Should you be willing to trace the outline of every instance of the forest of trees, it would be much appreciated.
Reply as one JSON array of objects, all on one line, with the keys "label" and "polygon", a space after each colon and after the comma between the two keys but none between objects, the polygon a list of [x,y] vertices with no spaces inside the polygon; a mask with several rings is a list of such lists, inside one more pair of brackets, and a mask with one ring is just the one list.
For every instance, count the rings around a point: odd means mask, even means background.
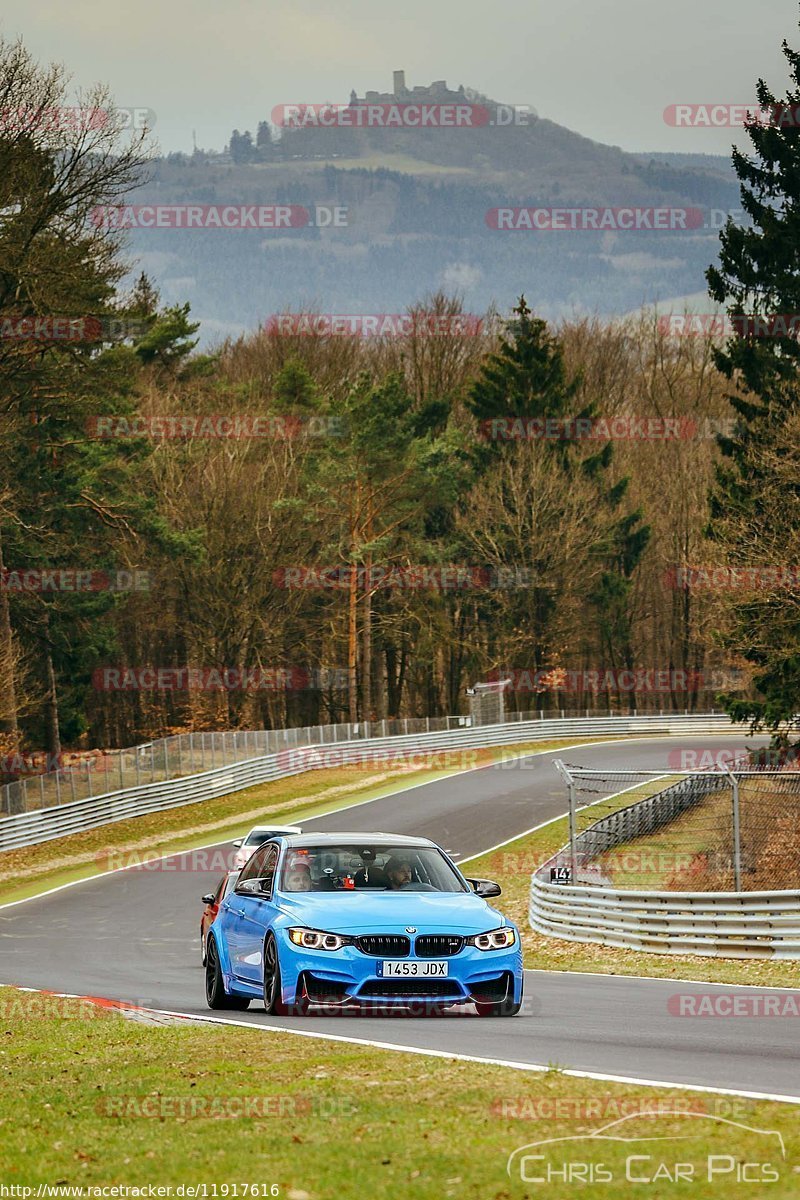
[{"label": "forest of trees", "polygon": [[[199,355],[189,306],[164,307],[146,275],[126,292],[120,236],[91,222],[94,207],[117,203],[143,175],[146,146],[121,139],[112,122],[99,129],[59,129],[36,121],[0,137],[0,375],[4,439],[0,485],[0,733],[3,749],[125,745],[180,730],[263,727],[467,711],[466,687],[483,680],[511,679],[506,703],[514,709],[708,709],[721,697],[744,719],[786,724],[798,706],[797,586],[763,571],[791,567],[798,479],[797,344],[793,338],[736,338],[727,351],[703,337],[675,337],[652,315],[606,323],[585,318],[551,328],[517,297],[502,318],[464,329],[459,297],[440,293],[421,298],[399,337],[327,336],[270,328]],[[713,294],[737,312],[799,311],[796,229],[779,230],[764,196],[797,191],[798,147],[783,130],[751,131],[770,168],[735,161],[753,228],[723,230],[720,267],[709,276]],[[21,45],[0,44],[0,107],[52,109],[65,103],[61,70],[36,67]],[[82,319],[96,317],[91,338],[14,334],[28,316]],[[725,586],[730,566],[760,570],[756,584]],[[104,335],[108,319],[137,322],[131,337]],[[776,293],[770,262],[786,282]]]}]

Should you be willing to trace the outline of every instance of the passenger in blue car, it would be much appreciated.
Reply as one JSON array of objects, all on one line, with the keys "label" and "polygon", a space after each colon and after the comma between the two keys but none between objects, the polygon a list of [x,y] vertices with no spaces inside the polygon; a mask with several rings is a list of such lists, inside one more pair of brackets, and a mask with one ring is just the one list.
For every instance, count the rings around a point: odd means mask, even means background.
[{"label": "passenger in blue car", "polygon": [[369,848],[364,848],[359,852],[363,863],[361,867],[357,869],[354,878],[354,882],[357,889],[363,888],[384,889],[389,886],[388,878],[384,869],[377,864],[375,852]]},{"label": "passenger in blue car", "polygon": [[309,867],[306,863],[295,863],[287,870],[285,878],[284,889],[288,892],[306,892],[312,890],[313,884]]}]

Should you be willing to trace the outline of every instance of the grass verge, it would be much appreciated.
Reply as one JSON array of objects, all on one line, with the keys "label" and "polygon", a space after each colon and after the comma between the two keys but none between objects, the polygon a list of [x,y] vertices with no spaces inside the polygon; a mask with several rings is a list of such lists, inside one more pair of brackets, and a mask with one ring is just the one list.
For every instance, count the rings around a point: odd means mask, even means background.
[{"label": "grass verge", "polygon": [[[554,1069],[541,1073],[233,1027],[190,1025],[152,1029],[83,1002],[1,989],[0,994],[0,1179],[5,1185],[72,1187],[218,1185],[217,1196],[269,1195],[272,1184],[281,1200],[343,1200],[365,1193],[376,1200],[413,1196],[413,1200],[496,1200],[534,1195],[537,1186],[521,1182],[518,1155],[510,1178],[505,1172],[508,1155],[529,1143],[564,1137],[577,1140],[530,1150],[546,1158],[525,1168],[536,1175],[570,1161],[604,1169],[613,1179],[600,1193],[632,1198],[690,1194],[698,1200],[719,1196],[736,1181],[735,1166],[747,1162],[763,1177],[768,1162],[779,1178],[758,1194],[781,1199],[797,1195],[797,1162],[800,1146],[796,1106],[572,1078]],[[653,1179],[660,1163],[693,1165],[694,1181],[670,1188],[662,1170],[659,1185],[626,1181],[626,1157],[642,1154],[631,1174]],[[678,1137],[674,1143],[588,1141],[589,1133],[630,1114],[621,1129],[626,1138]],[[555,1200],[576,1194],[576,1184],[554,1181],[545,1190]],[[716,1177],[707,1180],[709,1155],[715,1155]]]},{"label": "grass verge", "polygon": [[522,929],[525,952],[525,966],[531,969],[647,976],[658,978],[687,978],[712,982],[768,986],[800,987],[800,962],[719,959],[692,955],[665,955],[556,939],[540,935],[531,929],[527,920],[531,873],[568,841],[567,818],[559,818],[540,829],[512,842],[498,850],[460,864],[470,876],[495,879],[504,889],[498,906]]},{"label": "grass verge", "polygon": [[154,858],[168,852],[188,850],[234,838],[262,819],[272,818],[288,824],[386,795],[473,767],[532,752],[560,749],[576,744],[575,739],[531,742],[520,746],[447,752],[451,769],[436,769],[435,764],[382,770],[374,765],[327,768],[264,784],[214,800],[144,815],[29,847],[0,853],[0,904],[14,902],[58,886],[94,876],[106,870],[110,860],[117,863],[122,852],[132,864],[145,856]]}]

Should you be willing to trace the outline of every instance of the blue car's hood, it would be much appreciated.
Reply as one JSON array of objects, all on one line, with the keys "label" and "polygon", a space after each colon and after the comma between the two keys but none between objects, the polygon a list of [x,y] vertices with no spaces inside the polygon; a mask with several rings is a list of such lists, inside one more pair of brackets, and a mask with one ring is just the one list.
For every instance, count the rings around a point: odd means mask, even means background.
[{"label": "blue car's hood", "polygon": [[309,927],[335,932],[362,933],[377,931],[402,934],[407,926],[414,926],[419,933],[431,932],[475,934],[509,923],[484,900],[471,893],[345,891],[319,893],[281,894],[277,899],[280,909],[292,920]]}]

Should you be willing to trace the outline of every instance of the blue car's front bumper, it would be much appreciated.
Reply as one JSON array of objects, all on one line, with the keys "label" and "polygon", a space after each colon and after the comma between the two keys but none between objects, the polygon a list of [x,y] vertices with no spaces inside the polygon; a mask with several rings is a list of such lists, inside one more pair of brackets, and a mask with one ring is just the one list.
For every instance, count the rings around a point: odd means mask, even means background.
[{"label": "blue car's front bumper", "polygon": [[[300,995],[316,1003],[344,1005],[364,1003],[403,1007],[431,1004],[455,1004],[473,1000],[495,1003],[507,1000],[519,1004],[522,996],[522,953],[518,934],[515,945],[506,950],[482,951],[473,946],[464,946],[457,954],[436,958],[447,963],[447,974],[443,977],[410,976],[385,978],[380,975],[380,963],[397,956],[366,954],[352,945],[333,952],[296,947],[290,940],[285,930],[276,930],[282,982],[282,998],[286,1004],[292,1004]],[[402,961],[428,963],[431,959],[415,957],[413,952]]]}]

